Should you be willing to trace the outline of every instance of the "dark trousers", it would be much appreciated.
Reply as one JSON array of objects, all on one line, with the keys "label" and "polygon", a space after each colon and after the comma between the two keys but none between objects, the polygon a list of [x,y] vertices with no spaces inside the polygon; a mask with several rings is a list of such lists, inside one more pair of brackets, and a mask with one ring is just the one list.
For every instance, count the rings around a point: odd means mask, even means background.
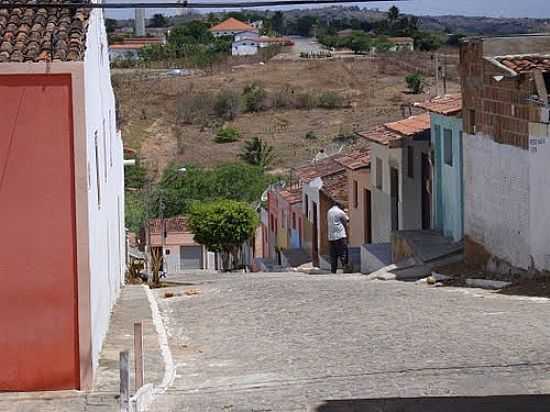
[{"label": "dark trousers", "polygon": [[330,249],[330,254],[331,272],[336,274],[338,265],[338,259],[340,259],[344,268],[348,265],[348,247],[346,238],[342,238],[334,241],[329,241]]}]

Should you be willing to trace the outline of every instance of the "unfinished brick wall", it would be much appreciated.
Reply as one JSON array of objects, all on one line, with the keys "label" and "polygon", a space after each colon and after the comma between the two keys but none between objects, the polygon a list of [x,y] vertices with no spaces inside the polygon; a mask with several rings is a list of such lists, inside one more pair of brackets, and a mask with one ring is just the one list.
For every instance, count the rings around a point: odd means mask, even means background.
[{"label": "unfinished brick wall", "polygon": [[[528,98],[536,93],[535,84],[530,75],[521,75],[510,79],[510,73],[498,67],[483,57],[483,41],[475,39],[467,42],[462,46],[460,54],[462,83],[464,107],[463,113],[464,119],[464,131],[469,134],[479,133],[493,137],[496,142],[528,149],[529,137],[529,121],[539,121],[539,111],[537,107],[529,102]],[[493,76],[507,76],[498,82]]]}]

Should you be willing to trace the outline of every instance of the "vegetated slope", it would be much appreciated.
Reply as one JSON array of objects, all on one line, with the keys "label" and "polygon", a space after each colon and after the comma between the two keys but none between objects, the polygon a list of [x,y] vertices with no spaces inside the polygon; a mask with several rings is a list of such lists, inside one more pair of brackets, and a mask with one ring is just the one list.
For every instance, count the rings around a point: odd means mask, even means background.
[{"label": "vegetated slope", "polygon": [[[225,72],[208,75],[203,74],[187,78],[166,78],[151,80],[150,74],[137,72],[112,75],[119,104],[119,117],[121,121],[123,138],[126,145],[138,150],[139,155],[150,172],[156,174],[172,161],[202,166],[211,166],[224,162],[237,160],[244,140],[257,136],[274,146],[276,158],[272,168],[287,168],[311,159],[319,150],[331,145],[354,143],[354,132],[367,129],[402,117],[402,104],[427,98],[427,95],[412,95],[407,93],[404,78],[413,69],[399,64],[396,59],[368,59],[283,62],[235,67]],[[241,96],[245,87],[253,83],[259,85],[265,92],[264,103],[259,112],[240,113],[232,120],[225,120],[210,112],[221,90]],[[240,140],[232,143],[219,144],[213,140],[221,127],[236,128],[240,133]],[[330,103],[318,103],[321,95],[339,99],[335,108],[329,109],[322,106],[332,107]],[[303,101],[310,98],[316,101],[311,109],[303,108]],[[429,60],[429,55],[421,55],[418,59]],[[456,84],[450,82],[450,90],[456,90]],[[279,104],[282,98],[289,100],[286,104]],[[189,116],[188,110],[198,110]],[[434,82],[428,78],[428,85]]]}]

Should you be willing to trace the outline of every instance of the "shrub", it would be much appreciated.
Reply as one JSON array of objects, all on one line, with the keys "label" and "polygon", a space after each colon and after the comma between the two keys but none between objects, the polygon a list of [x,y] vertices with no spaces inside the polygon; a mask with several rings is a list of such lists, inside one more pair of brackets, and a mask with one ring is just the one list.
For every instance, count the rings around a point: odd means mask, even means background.
[{"label": "shrub", "polygon": [[312,131],[308,131],[305,136],[305,139],[310,140],[316,140],[318,138],[316,134]]},{"label": "shrub", "polygon": [[222,90],[216,97],[214,105],[214,111],[217,116],[225,120],[234,120],[238,115],[240,111],[240,98],[239,94],[234,92],[230,90]]},{"label": "shrub", "polygon": [[233,142],[238,141],[240,137],[240,133],[237,129],[229,127],[224,127],[219,129],[215,138],[215,142],[220,144]]},{"label": "shrub", "polygon": [[245,87],[242,94],[243,100],[244,110],[247,112],[258,112],[264,109],[264,102],[267,95],[265,89],[258,84],[254,82]]},{"label": "shrub", "polygon": [[291,108],[293,104],[292,97],[293,92],[289,86],[285,86],[285,87],[277,91],[272,95],[271,100],[273,109],[282,109]]},{"label": "shrub", "polygon": [[263,170],[267,168],[274,160],[273,147],[265,142],[261,138],[255,137],[245,142],[242,150],[239,156],[242,160],[249,164],[255,166],[259,166]]},{"label": "shrub", "polygon": [[311,93],[305,92],[296,96],[295,101],[295,107],[298,109],[303,109],[310,110],[316,107],[317,107],[319,101],[317,97]]},{"label": "shrub", "polygon": [[212,111],[213,101],[212,95],[208,93],[192,93],[184,92],[176,96],[176,120],[178,124],[197,124],[202,125],[206,123]]},{"label": "shrub", "polygon": [[406,80],[407,86],[413,94],[418,94],[423,92],[424,86],[424,79],[423,77],[420,73],[416,72],[418,73],[411,74],[407,76],[405,80]]},{"label": "shrub", "polygon": [[326,109],[335,109],[341,107],[343,100],[341,96],[336,93],[331,91],[321,93],[319,97],[319,106]]}]

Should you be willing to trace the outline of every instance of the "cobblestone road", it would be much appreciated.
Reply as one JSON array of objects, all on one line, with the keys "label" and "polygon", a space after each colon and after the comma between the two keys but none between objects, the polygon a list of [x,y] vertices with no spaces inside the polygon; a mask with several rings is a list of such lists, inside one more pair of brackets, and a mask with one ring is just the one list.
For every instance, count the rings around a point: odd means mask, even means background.
[{"label": "cobblestone road", "polygon": [[[291,274],[219,275],[184,275],[177,280],[187,282],[187,286],[172,289],[179,294],[171,298],[164,298],[165,289],[156,292],[168,331],[178,375],[173,386],[161,399],[157,407],[159,411],[218,411],[241,412],[314,410],[323,400],[392,397],[468,395],[531,394],[550,392],[550,301],[505,296],[472,289],[433,288],[410,283],[367,281],[361,275],[313,276]],[[192,296],[179,295],[185,288],[199,288],[200,294]]]}]

